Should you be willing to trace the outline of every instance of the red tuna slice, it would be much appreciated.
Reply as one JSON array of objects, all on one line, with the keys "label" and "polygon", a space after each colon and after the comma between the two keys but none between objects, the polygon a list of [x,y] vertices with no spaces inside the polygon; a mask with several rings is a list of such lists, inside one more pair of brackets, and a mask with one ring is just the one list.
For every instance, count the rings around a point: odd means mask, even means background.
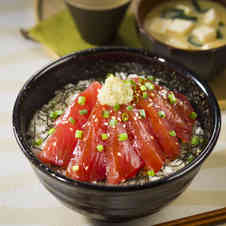
[{"label": "red tuna slice", "polygon": [[[38,156],[42,162],[49,163],[57,166],[66,167],[69,161],[72,156],[72,153],[77,142],[77,139],[75,139],[75,131],[81,127],[87,121],[92,108],[95,104],[97,99],[97,95],[98,89],[102,87],[98,82],[94,82],[76,98],[72,105],[68,107],[63,116],[58,119],[54,129],[56,131],[51,135],[49,136],[45,144],[43,149]],[[84,96],[86,99],[84,106],[78,103],[79,96]],[[80,114],[80,110],[84,110],[84,109],[88,110],[86,114]]]},{"label": "red tuna slice", "polygon": [[150,120],[154,134],[162,148],[163,151],[169,159],[175,159],[179,154],[179,145],[178,140],[176,136],[172,136],[170,135],[171,129],[167,121],[159,117],[158,112],[152,105],[154,104],[154,103],[148,100],[141,99],[138,104],[140,108],[144,109]]},{"label": "red tuna slice", "polygon": [[187,97],[180,93],[175,92],[175,97],[180,101],[176,103],[175,108],[187,124],[191,127],[195,126],[194,125],[195,119],[192,119],[191,117],[191,113],[195,111],[194,110],[192,106]]},{"label": "red tuna slice", "polygon": [[57,166],[66,166],[70,159],[72,154],[73,148],[74,147],[76,142],[74,134],[75,133],[75,129],[73,125],[72,126],[70,122],[63,124],[59,124],[55,129],[55,130],[54,134],[49,137],[43,149],[39,154],[38,156],[41,161],[45,163],[49,163],[53,164]]},{"label": "red tuna slice", "polygon": [[[172,104],[168,99],[168,95],[172,95],[172,92],[167,89],[157,85],[155,85],[155,89],[154,90],[150,92],[150,97],[152,98],[154,105],[153,103],[153,108],[155,108],[158,112],[162,110],[165,114],[165,118],[161,120],[167,120],[169,125],[170,129],[175,131],[178,137],[184,142],[189,142],[191,138],[192,134],[193,124],[194,123],[189,120],[188,120],[190,112],[191,109],[188,101],[182,101],[178,98],[176,98],[176,103]],[[188,111],[189,108],[189,113]]]},{"label": "red tuna slice", "polygon": [[[98,82],[93,82],[90,86],[78,95],[73,103],[68,107],[63,115],[57,120],[56,121],[56,125],[60,124],[58,123],[64,123],[66,120],[66,122],[71,118],[75,119],[76,121],[76,125],[78,126],[82,126],[87,120],[92,110],[96,103],[97,99],[98,91],[101,87],[101,84]],[[85,103],[83,104],[79,104],[78,101],[80,97],[84,97],[85,99]],[[87,110],[87,113],[85,114],[80,114],[80,110],[81,112],[83,110]]]},{"label": "red tuna slice", "polygon": [[[107,143],[105,154],[106,160],[106,168],[107,182],[110,184],[119,184],[119,183],[124,181],[125,180],[133,177],[138,173],[139,169],[143,166],[143,162],[140,158],[139,156],[134,149],[129,139],[122,141],[119,140],[119,136],[122,134],[128,134],[126,129],[124,128],[123,123],[118,120],[117,124],[116,124],[113,129],[110,125],[108,131],[109,135],[109,139]],[[117,112],[114,117],[117,119],[121,116]]]},{"label": "red tuna slice", "polygon": [[[106,171],[104,150],[105,148],[104,142],[101,138],[101,134],[105,133],[104,124],[104,119],[102,116],[103,107],[101,105],[97,104],[93,110],[90,116],[88,121],[84,127],[83,132],[84,130],[83,137],[78,142],[73,153],[73,157],[70,162],[67,169],[67,175],[72,178],[82,181],[88,181],[90,182],[103,180],[106,177],[105,172]],[[97,150],[98,145],[102,145],[103,150]]]},{"label": "red tuna slice", "polygon": [[137,150],[141,157],[144,162],[147,169],[152,169],[156,172],[157,172],[161,169],[163,165],[165,160],[165,156],[161,149],[160,145],[158,144],[157,140],[152,133],[148,125],[152,122],[148,122],[148,119],[144,120],[145,119],[139,119],[140,117],[138,112],[130,111],[123,111],[125,112],[129,115],[129,119],[127,124],[130,131],[133,135],[133,138],[135,142],[135,145],[138,150]]}]

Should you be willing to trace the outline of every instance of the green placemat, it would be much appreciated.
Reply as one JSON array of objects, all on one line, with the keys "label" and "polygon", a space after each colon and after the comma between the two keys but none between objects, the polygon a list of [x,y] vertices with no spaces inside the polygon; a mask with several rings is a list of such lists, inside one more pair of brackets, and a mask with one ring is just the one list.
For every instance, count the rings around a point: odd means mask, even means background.
[{"label": "green placemat", "polygon": [[[89,48],[96,47],[96,46],[90,44],[83,40],[80,35],[70,15],[68,10],[66,9],[44,20],[29,30],[28,31],[28,35],[33,39],[41,43],[45,46],[52,50],[57,56],[63,56],[70,53],[81,50]],[[134,16],[129,11],[126,15],[124,20],[119,29],[116,39],[111,45],[125,45],[131,47],[140,48],[141,46],[136,34],[136,30],[134,24]]]}]

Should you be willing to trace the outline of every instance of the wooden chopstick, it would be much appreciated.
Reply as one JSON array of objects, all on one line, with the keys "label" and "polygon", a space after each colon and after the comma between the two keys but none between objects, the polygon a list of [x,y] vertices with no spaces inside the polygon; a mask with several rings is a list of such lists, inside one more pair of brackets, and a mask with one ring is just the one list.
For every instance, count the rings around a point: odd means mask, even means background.
[{"label": "wooden chopstick", "polygon": [[187,226],[203,226],[210,225],[212,226],[217,225],[221,223],[225,223],[226,221],[226,208],[221,208],[223,209],[220,209],[203,213],[175,220],[159,224],[155,225],[156,226],[176,226],[180,225]]}]

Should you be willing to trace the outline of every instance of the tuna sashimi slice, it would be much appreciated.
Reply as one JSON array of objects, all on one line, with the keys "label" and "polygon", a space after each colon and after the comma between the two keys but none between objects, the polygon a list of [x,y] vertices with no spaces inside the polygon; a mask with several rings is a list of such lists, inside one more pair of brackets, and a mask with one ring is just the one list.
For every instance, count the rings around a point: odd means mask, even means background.
[{"label": "tuna sashimi slice", "polygon": [[142,119],[138,119],[139,117],[139,112],[129,111],[127,111],[128,116],[129,114],[128,127],[133,136],[135,143],[136,148],[142,159],[145,163],[146,168],[148,169],[152,169],[156,172],[157,172],[161,169],[163,165],[165,160],[165,156],[157,140],[153,135],[148,124],[152,123],[150,122],[146,119],[146,120]]},{"label": "tuna sashimi slice", "polygon": [[[101,86],[99,82],[93,82],[87,89],[80,93],[80,94],[62,116],[56,122],[53,134],[48,137],[43,149],[39,154],[38,158],[39,157],[41,161],[46,163],[50,163],[56,166],[66,167],[68,164],[71,157],[77,141],[75,137],[75,131],[81,128],[84,123],[87,122],[90,113],[97,100],[97,93]],[[82,105],[78,103],[78,99],[80,96],[84,96],[86,100],[84,104]],[[88,111],[84,114],[80,114],[81,109]]]},{"label": "tuna sashimi slice", "polygon": [[[101,138],[101,134],[105,133],[104,128],[104,120],[101,116],[103,107],[97,104],[94,108],[90,116],[88,121],[84,127],[83,131],[83,136],[78,142],[73,153],[73,157],[70,162],[67,169],[67,175],[72,178],[82,181],[89,181],[89,182],[102,180],[106,177],[105,173],[106,169],[105,161],[105,157],[104,153],[105,149],[104,141]],[[98,151],[98,144],[100,149]]]},{"label": "tuna sashimi slice", "polygon": [[[128,133],[126,129],[120,121],[119,120],[113,129],[110,125],[110,127],[108,127],[109,138],[109,142],[107,144],[105,153],[106,159],[106,168],[107,182],[111,184],[117,184],[135,176],[143,165],[143,161],[142,161],[137,153],[134,149],[129,139],[124,140],[120,141],[119,137],[123,134],[127,134],[128,136]],[[114,117],[117,121],[117,118],[120,116],[116,113]]]},{"label": "tuna sashimi slice", "polygon": [[155,84],[155,89],[151,91],[150,92],[150,97],[151,97],[154,104],[153,105],[154,108],[159,111],[163,111],[165,114],[165,116],[163,120],[167,120],[171,130],[175,130],[176,133],[179,138],[184,142],[189,142],[191,138],[194,121],[191,121],[189,117],[190,114],[193,110],[191,106],[188,101],[183,101],[179,98],[179,95],[176,96],[176,101],[174,104],[170,103],[168,96],[170,95],[174,95],[174,93],[170,91],[166,88],[156,85]]},{"label": "tuna sashimi slice", "polygon": [[144,109],[148,116],[151,123],[154,134],[162,148],[163,151],[169,159],[175,159],[179,154],[179,145],[177,137],[171,135],[171,128],[167,122],[167,121],[158,116],[158,112],[153,106],[153,102],[151,105],[150,101],[143,100],[141,99],[139,103],[140,108]]}]

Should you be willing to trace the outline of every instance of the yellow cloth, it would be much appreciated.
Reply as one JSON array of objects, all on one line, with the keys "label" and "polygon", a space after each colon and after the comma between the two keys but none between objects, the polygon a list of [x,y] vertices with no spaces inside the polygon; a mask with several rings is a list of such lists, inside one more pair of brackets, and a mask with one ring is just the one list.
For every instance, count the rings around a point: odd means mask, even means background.
[{"label": "yellow cloth", "polygon": [[[41,43],[54,53],[58,57],[60,57],[70,53],[88,48],[95,47],[95,46],[88,43],[82,39],[67,9],[65,9],[43,21],[36,25],[28,31],[28,35],[33,39]],[[111,45],[123,45],[136,48],[141,48],[142,46],[137,36],[135,25],[135,20],[134,15],[130,12],[128,12],[119,30],[116,40]],[[226,110],[226,71],[224,74],[216,76],[216,79],[211,81],[209,83],[217,97],[219,103],[222,110]]]},{"label": "yellow cloth", "polygon": [[[97,47],[93,45],[88,43],[82,39],[70,15],[68,10],[64,10],[56,14],[43,21],[32,28],[28,31],[28,35],[33,39],[43,44],[49,48],[55,53],[59,56],[63,56],[70,53],[88,48]],[[123,45],[140,48],[141,46],[136,34],[136,30],[134,24],[134,19],[132,14],[128,13],[125,18],[121,26],[116,39],[112,45]]]}]

